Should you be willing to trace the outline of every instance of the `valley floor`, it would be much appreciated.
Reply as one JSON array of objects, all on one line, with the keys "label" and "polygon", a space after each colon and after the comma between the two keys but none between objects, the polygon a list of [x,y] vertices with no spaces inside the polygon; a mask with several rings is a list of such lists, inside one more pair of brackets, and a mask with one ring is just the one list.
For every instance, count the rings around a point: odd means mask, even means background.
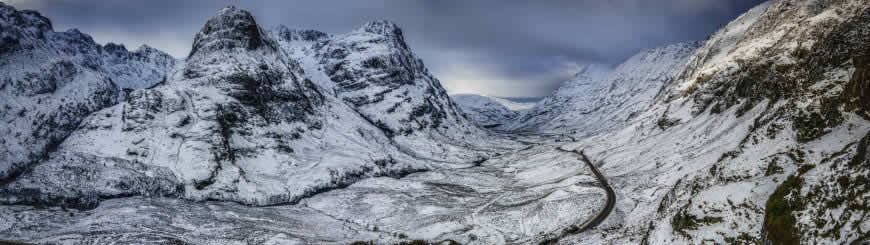
[{"label": "valley floor", "polygon": [[[41,243],[79,243],[85,241],[101,244],[151,241],[158,242],[180,242],[200,244],[243,244],[332,243],[345,244],[355,241],[372,241],[388,243],[418,239],[434,241],[451,240],[466,244],[515,244],[537,243],[554,237],[573,225],[579,226],[598,215],[608,200],[590,168],[575,153],[558,150],[560,146],[571,139],[543,135],[533,136],[506,136],[528,145],[525,149],[505,152],[476,166],[465,168],[436,170],[412,174],[399,179],[384,177],[367,179],[344,188],[322,193],[295,204],[266,207],[254,207],[228,202],[195,202],[170,198],[129,197],[102,201],[96,209],[83,211],[57,208],[43,208],[28,206],[0,206],[0,239],[19,240]],[[617,212],[603,222],[604,229],[620,219]]]}]

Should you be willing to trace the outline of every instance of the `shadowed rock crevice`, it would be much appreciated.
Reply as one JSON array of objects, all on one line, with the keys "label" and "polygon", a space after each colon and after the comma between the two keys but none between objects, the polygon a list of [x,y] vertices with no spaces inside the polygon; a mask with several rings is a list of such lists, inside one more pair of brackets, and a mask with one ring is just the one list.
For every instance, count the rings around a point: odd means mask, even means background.
[{"label": "shadowed rock crevice", "polygon": [[848,108],[852,108],[862,114],[862,116],[870,120],[870,53],[869,55],[856,57],[853,60],[855,66],[855,70],[850,81],[845,88],[844,99],[848,104]]}]

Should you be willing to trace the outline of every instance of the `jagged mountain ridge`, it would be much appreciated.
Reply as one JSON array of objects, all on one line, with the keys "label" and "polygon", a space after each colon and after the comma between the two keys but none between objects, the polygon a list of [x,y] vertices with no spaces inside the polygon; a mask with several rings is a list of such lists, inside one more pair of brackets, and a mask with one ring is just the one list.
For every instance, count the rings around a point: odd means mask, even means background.
[{"label": "jagged mountain ridge", "polygon": [[[254,205],[266,205],[293,202],[322,191],[343,186],[373,176],[397,176],[426,169],[462,166],[486,157],[493,145],[486,141],[490,134],[478,128],[461,116],[438,82],[412,54],[396,25],[382,21],[372,22],[349,34],[333,36],[314,31],[292,31],[280,27],[268,32],[263,30],[249,12],[229,6],[219,11],[196,35],[190,56],[153,88],[132,91],[124,102],[88,115],[82,125],[51,154],[2,188],[4,203],[49,205],[94,208],[101,199],[134,195],[179,197],[197,200],[228,200]],[[336,56],[337,50],[344,50],[346,56]],[[369,95],[380,99],[358,100]],[[304,48],[308,53],[300,54],[296,48]],[[366,48],[380,52],[363,52]]]}]

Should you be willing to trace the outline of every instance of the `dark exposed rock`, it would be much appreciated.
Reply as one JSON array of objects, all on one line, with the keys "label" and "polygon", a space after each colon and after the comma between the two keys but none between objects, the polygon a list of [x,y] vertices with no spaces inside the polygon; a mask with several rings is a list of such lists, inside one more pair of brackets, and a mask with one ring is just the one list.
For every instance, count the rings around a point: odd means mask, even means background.
[{"label": "dark exposed rock", "polygon": [[195,37],[189,57],[193,57],[199,53],[203,52],[207,53],[222,50],[230,50],[236,48],[241,48],[249,50],[257,49],[266,46],[275,49],[275,44],[270,44],[264,37],[264,33],[260,28],[251,14],[247,11],[235,8],[234,6],[228,6],[221,10],[218,15],[210,19]]},{"label": "dark exposed rock", "polygon": [[279,39],[285,41],[289,42],[296,41],[307,41],[309,42],[322,41],[330,37],[328,34],[315,30],[301,30],[289,29],[287,26],[280,25],[273,30],[272,30]]},{"label": "dark exposed rock", "polygon": [[[236,88],[228,94],[244,104],[255,108],[258,114],[267,121],[274,122],[281,120],[290,122],[304,120],[306,116],[314,113],[314,107],[321,105],[323,101],[322,95],[315,91],[306,89],[311,87],[309,80],[297,81],[297,77],[274,70],[262,69],[253,74],[243,73],[232,74],[225,79]],[[291,87],[282,85],[288,80],[297,86]]]},{"label": "dark exposed rock", "polygon": [[870,119],[870,54],[856,57],[853,60],[855,66],[855,70],[851,79],[844,90],[843,99],[847,104],[849,108],[853,108],[862,114],[865,118]]},{"label": "dark exposed rock", "polygon": [[[776,45],[766,46],[758,50],[758,55],[736,59],[737,69],[728,69],[696,77],[697,90],[688,89],[695,103],[695,113],[699,114],[711,106],[714,113],[720,112],[737,105],[736,116],[741,116],[764,100],[772,104],[782,101],[792,105],[802,100],[811,102],[808,106],[790,107],[789,113],[781,115],[792,121],[799,141],[806,142],[827,134],[825,130],[836,126],[843,122],[844,114],[850,111],[866,112],[866,80],[863,75],[866,64],[865,60],[870,50],[866,44],[870,42],[870,9],[855,9],[854,16],[839,22],[831,20],[814,23],[814,27],[807,31],[794,31],[784,34]],[[763,17],[749,27],[743,39],[748,42],[757,36],[765,34],[785,23],[784,19],[808,18],[817,13],[812,6],[797,2],[783,1],[774,3]],[[856,68],[851,81],[839,81],[829,77],[831,72],[843,69],[851,62]],[[691,64],[681,77],[686,78],[688,73],[697,72]],[[842,7],[838,4],[825,5],[821,9]],[[822,89],[817,84],[833,79]],[[837,91],[836,87],[842,87],[842,93],[829,91]],[[840,111],[846,104],[846,111]]]}]

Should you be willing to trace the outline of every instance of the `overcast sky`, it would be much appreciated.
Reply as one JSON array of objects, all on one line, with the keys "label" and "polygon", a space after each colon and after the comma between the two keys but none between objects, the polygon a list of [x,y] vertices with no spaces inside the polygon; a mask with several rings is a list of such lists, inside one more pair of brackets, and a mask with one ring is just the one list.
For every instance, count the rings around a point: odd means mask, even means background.
[{"label": "overcast sky", "polygon": [[125,44],[131,50],[145,43],[183,59],[189,51],[194,34],[223,6],[232,5],[251,11],[265,30],[280,24],[293,28],[315,29],[334,34],[348,32],[371,20],[384,19],[394,21],[403,29],[410,46],[451,93],[471,93],[510,97],[536,97],[548,95],[575,72],[580,65],[593,63],[615,65],[641,50],[687,40],[703,40],[720,27],[762,1],[754,0],[515,0],[310,0],[303,1],[289,0],[238,1],[216,0],[5,0],[9,4],[19,9],[34,9],[51,19],[57,31],[76,28],[91,35],[100,43],[113,42]]}]

